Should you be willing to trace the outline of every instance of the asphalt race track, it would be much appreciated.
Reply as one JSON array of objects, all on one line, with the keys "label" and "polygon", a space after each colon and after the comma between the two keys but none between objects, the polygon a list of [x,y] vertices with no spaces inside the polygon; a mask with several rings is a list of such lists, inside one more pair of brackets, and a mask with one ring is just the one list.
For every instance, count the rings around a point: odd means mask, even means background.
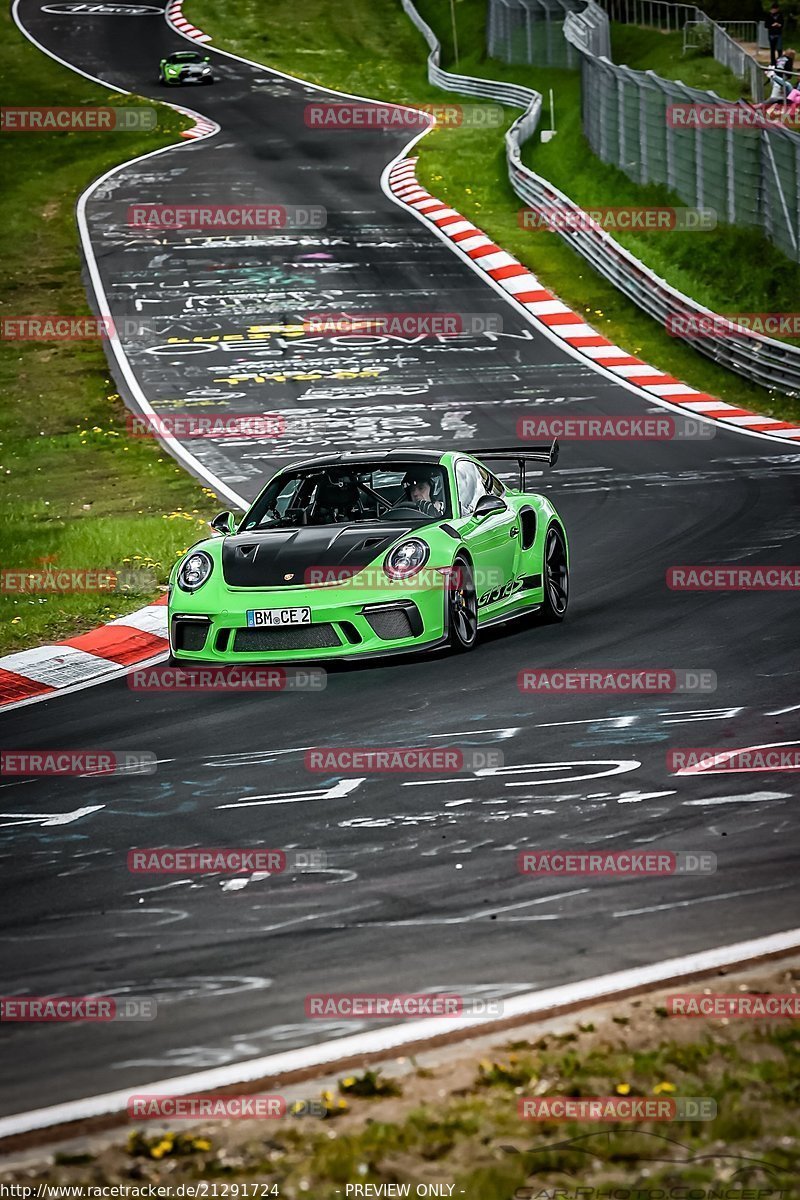
[{"label": "asphalt race track", "polygon": [[[307,992],[445,991],[507,996],[784,930],[798,923],[796,777],[789,773],[670,775],[665,752],[673,747],[761,745],[798,740],[797,604],[792,592],[680,593],[668,590],[664,573],[674,564],[800,562],[800,454],[790,444],[716,429],[712,439],[564,444],[558,468],[540,479],[564,515],[571,539],[573,599],[560,628],[525,624],[485,635],[471,658],[447,656],[332,669],[322,693],[170,695],[133,693],[121,680],[11,711],[3,717],[3,745],[153,751],[159,760],[155,776],[7,781],[0,792],[0,850],[6,897],[0,920],[5,993],[155,996],[158,1019],[110,1026],[3,1025],[3,1115],[355,1033],[364,1023],[305,1020]],[[284,438],[189,447],[207,471],[250,499],[276,464],[326,449],[405,445],[460,448],[513,441],[518,417],[537,408],[574,414],[664,412],[566,354],[494,293],[453,252],[381,192],[380,173],[410,138],[407,133],[347,133],[310,129],[303,109],[320,91],[208,50],[219,72],[217,85],[169,96],[218,122],[221,132],[124,168],[90,198],[86,218],[114,317],[145,318],[141,331],[122,339],[136,378],[156,412],[282,413]],[[155,73],[162,54],[189,46],[157,14],[147,17],[80,16],[22,0],[18,18],[43,46],[90,75],[139,94],[164,98]],[[520,849],[566,847],[710,850],[719,860],[716,874],[633,880],[523,877],[516,870]],[[263,878],[133,876],[125,865],[131,846],[293,846],[327,854],[327,869]],[[143,232],[126,226],[129,205],[190,201],[323,206],[327,225],[261,236]],[[306,772],[304,749],[329,746],[466,746],[503,751],[505,767],[481,775],[341,778]],[[503,334],[417,341],[282,337],[267,327],[301,323],[310,312],[386,310],[500,314]],[[577,666],[689,668],[716,672],[717,691],[656,696],[535,696],[516,687],[520,668]]]}]

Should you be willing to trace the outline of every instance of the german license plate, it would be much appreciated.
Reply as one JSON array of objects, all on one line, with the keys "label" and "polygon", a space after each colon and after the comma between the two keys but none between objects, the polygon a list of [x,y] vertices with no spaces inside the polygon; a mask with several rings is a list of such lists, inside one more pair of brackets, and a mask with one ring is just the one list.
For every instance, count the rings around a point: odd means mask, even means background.
[{"label": "german license plate", "polygon": [[291,608],[264,609],[258,610],[247,610],[246,614],[248,627],[311,625],[311,607],[296,607]]}]

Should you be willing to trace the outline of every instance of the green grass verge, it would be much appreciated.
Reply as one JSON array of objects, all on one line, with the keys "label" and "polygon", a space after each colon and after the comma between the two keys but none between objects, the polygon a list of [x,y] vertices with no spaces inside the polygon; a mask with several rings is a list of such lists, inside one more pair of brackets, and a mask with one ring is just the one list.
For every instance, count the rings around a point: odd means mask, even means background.
[{"label": "green grass verge", "polygon": [[[435,194],[480,224],[493,239],[533,269],[542,281],[613,340],[662,369],[733,404],[789,419],[800,419],[800,400],[764,390],[721,368],[673,338],[599,276],[556,235],[521,229],[518,219],[519,201],[508,183],[501,131],[440,127],[418,143],[420,180]],[[352,0],[349,5],[333,6],[326,0],[309,0],[299,7],[290,0],[229,0],[223,13],[213,0],[188,0],[189,19],[213,36],[216,43],[240,54],[317,83],[371,97],[413,103],[441,101],[449,95],[428,85],[425,72],[426,45],[395,0]],[[524,160],[581,204],[681,204],[666,188],[633,184],[621,171],[600,162],[591,152],[580,128],[579,80],[577,72],[512,67],[485,59],[485,0],[456,0],[460,55],[458,69],[464,73],[526,83],[546,93],[551,85],[556,90],[558,135],[550,144],[526,146]],[[672,284],[718,311],[794,312],[794,266],[760,236],[748,231],[723,227],[711,233],[625,235],[619,239]],[[418,7],[442,40],[445,64],[452,62],[448,0],[419,0]]]},{"label": "green grass verge", "polygon": [[[125,410],[112,385],[103,348],[99,342],[0,342],[0,461],[4,485],[0,502],[0,566],[4,571],[35,570],[43,558],[56,568],[105,570],[120,566],[151,566],[162,582],[177,554],[196,538],[202,517],[214,509],[209,495],[155,443],[125,437]],[[158,105],[158,127],[152,132],[3,133],[5,165],[0,215],[4,232],[0,260],[5,281],[2,316],[91,315],[83,287],[74,206],[78,196],[92,180],[120,162],[176,141],[178,132],[192,123],[168,108]],[[148,595],[100,594],[0,596],[0,653],[67,637],[148,603]],[[2,17],[0,55],[5,105],[134,106],[144,101],[112,94],[56,64],[24,39],[6,12]]]},{"label": "green grass verge", "polygon": [[693,88],[714,91],[723,99],[736,100],[749,95],[746,83],[737,79],[731,71],[718,62],[709,54],[703,54],[696,50],[690,50],[683,54],[683,32],[664,32],[654,29],[611,22],[611,57],[613,62],[641,71],[652,70],[662,78],[679,81]]},{"label": "green grass verge", "polygon": [[[401,1076],[386,1077],[374,1069],[340,1079],[314,1102],[322,1119],[263,1121],[230,1121],[160,1132],[132,1131],[126,1144],[58,1153],[53,1162],[0,1174],[0,1180],[83,1186],[131,1181],[158,1186],[206,1181],[208,1194],[247,1195],[241,1185],[248,1182],[262,1196],[343,1200],[343,1196],[439,1194],[478,1200],[568,1200],[572,1198],[688,1196],[698,1200],[794,1196],[798,1153],[795,1114],[799,1098],[800,1032],[799,1022],[704,1021],[669,1022],[651,997],[618,1004],[597,1030],[590,1020],[532,1041],[512,1038],[479,1063],[465,1052],[432,1068],[415,1066]],[[595,1122],[524,1121],[518,1114],[519,1097],[695,1097],[715,1100],[718,1115],[710,1120]],[[433,1183],[446,1190],[427,1194],[422,1187]]]}]

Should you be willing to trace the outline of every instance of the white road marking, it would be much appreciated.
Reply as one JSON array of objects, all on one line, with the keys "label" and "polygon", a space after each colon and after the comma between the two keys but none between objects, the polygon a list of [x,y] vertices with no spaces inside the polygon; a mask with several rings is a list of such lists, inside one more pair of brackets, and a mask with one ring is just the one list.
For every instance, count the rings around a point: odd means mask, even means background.
[{"label": "white road marking", "polygon": [[85,806],[69,812],[53,814],[19,813],[0,813],[0,828],[25,825],[38,825],[42,827],[51,827],[60,826],[72,823],[92,813],[103,809],[105,805]]},{"label": "white road marking", "polygon": [[747,767],[727,766],[731,759],[735,759],[739,755],[761,750],[771,749],[783,746],[796,746],[800,744],[796,738],[785,741],[747,746],[719,752],[700,761],[694,765],[685,767],[673,773],[677,776],[694,776],[727,773],[770,773],[774,771],[797,770],[797,766],[775,767]]},{"label": "white road marking", "polygon": [[479,734],[491,734],[495,733],[500,735],[501,739],[506,739],[511,738],[522,731],[523,727],[507,727],[494,729],[484,729],[455,731],[441,734],[431,734],[425,735],[430,739],[449,738],[462,736],[466,737]]},{"label": "white road marking", "polygon": [[551,903],[555,901],[587,893],[590,888],[578,888],[566,892],[552,894],[509,905],[483,909],[476,912],[456,917],[437,917],[384,921],[378,923],[383,927],[395,927],[441,925],[454,925],[484,919],[491,916],[539,905]]},{"label": "white road marking", "polygon": [[[464,1016],[407,1022],[317,1044],[140,1085],[137,1090],[160,1095],[184,1095],[207,1092],[309,1069],[331,1070],[338,1062],[362,1055],[380,1053],[389,1058],[406,1047],[444,1033],[479,1036],[492,1026],[492,1018]],[[517,1018],[521,1023],[568,1005],[590,1005],[633,990],[643,991],[725,967],[743,964],[755,958],[795,951],[800,945],[800,927],[730,945],[709,949],[547,989],[527,992],[504,1000],[504,1018]],[[0,1138],[98,1116],[125,1112],[132,1089],[127,1088],[0,1118]]]},{"label": "white road marking", "polygon": [[789,882],[762,887],[741,890],[661,904],[635,909],[617,911],[612,914],[615,918],[640,915],[679,908],[685,908],[700,904],[709,903],[751,895],[762,894],[794,887],[794,880]]},{"label": "white road marking", "polygon": [[343,779],[329,789],[307,789],[299,791],[277,793],[249,798],[244,796],[237,802],[215,806],[219,809],[235,809],[253,806],[274,804],[295,803],[309,801],[330,800],[342,798],[354,791],[365,781],[365,777],[351,779]]},{"label": "white road marking", "polygon": [[683,806],[711,806],[736,803],[753,803],[771,800],[780,800],[792,798],[790,793],[785,793],[764,791],[744,794],[737,796],[733,795],[699,799],[683,801]]}]

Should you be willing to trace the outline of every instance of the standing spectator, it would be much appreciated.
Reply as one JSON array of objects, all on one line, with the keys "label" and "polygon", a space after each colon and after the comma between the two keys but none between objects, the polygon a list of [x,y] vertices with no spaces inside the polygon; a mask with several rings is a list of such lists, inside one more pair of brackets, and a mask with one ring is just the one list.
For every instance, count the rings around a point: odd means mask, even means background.
[{"label": "standing spectator", "polygon": [[769,13],[765,20],[768,33],[770,54],[770,65],[775,67],[776,61],[782,50],[782,38],[784,21],[777,0],[773,0]]}]

